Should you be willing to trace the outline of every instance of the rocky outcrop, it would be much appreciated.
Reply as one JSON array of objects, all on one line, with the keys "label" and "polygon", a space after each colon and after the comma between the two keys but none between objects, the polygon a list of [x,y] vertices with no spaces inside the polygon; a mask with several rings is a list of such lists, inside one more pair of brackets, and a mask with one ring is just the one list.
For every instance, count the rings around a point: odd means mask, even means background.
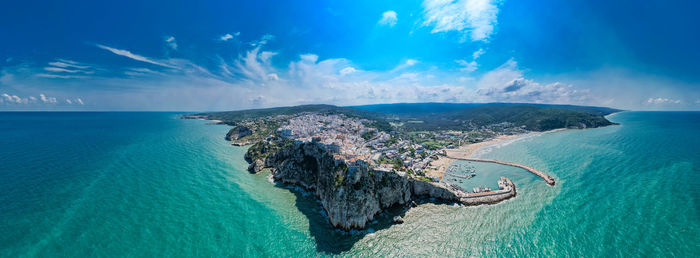
[{"label": "rocky outcrop", "polygon": [[225,139],[228,141],[234,141],[253,134],[252,130],[246,126],[238,125],[229,130],[230,131],[226,134]]},{"label": "rocky outcrop", "polygon": [[411,189],[409,181],[395,173],[370,170],[368,164],[361,161],[352,166],[348,166],[344,161],[336,160],[318,144],[306,142],[291,144],[269,155],[263,163],[273,168],[273,177],[276,181],[300,186],[315,193],[333,226],[347,230],[355,228],[364,228],[369,221],[373,220],[375,215],[392,205],[405,204],[412,199]]},{"label": "rocky outcrop", "polygon": [[439,199],[445,201],[461,202],[461,198],[464,193],[459,193],[441,184],[417,180],[391,172],[372,170],[367,163],[361,160],[349,165],[344,161],[337,160],[323,148],[320,144],[311,142],[294,142],[290,140],[270,136],[268,139],[257,143],[250,147],[245,156],[246,161],[250,163],[248,170],[252,173],[256,173],[265,168],[270,168],[274,180],[282,183],[300,186],[313,193],[318,198],[332,225],[345,230],[365,228],[368,222],[372,221],[377,214],[394,205],[408,205],[415,204],[414,199],[423,197]]}]

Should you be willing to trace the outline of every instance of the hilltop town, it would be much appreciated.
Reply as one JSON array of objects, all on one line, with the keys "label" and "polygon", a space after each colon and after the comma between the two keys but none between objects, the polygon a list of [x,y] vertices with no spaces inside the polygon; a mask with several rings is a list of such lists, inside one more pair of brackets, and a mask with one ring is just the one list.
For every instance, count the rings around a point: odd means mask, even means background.
[{"label": "hilltop town", "polygon": [[430,181],[438,181],[439,178],[426,176],[426,171],[437,168],[430,163],[438,159],[439,154],[445,156],[445,150],[455,148],[458,144],[482,141],[501,134],[512,134],[525,132],[524,129],[503,123],[470,131],[451,131],[407,133],[401,133],[397,131],[386,132],[370,126],[371,120],[351,117],[341,114],[302,113],[288,118],[276,131],[279,136],[301,142],[312,142],[317,143],[339,160],[343,160],[350,166],[354,165],[358,160],[367,161],[372,169],[390,172],[396,172],[403,176],[415,177]]}]

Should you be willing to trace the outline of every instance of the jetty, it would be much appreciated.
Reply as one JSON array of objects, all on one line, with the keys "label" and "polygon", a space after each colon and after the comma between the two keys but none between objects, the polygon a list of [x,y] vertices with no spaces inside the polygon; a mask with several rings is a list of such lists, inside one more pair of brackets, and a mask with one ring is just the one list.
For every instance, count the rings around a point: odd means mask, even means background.
[{"label": "jetty", "polygon": [[532,173],[545,180],[546,183],[551,186],[554,186],[556,182],[555,182],[554,178],[541,171],[538,170],[532,167],[512,162],[508,162],[496,160],[484,159],[476,158],[456,157],[448,155],[447,157],[452,159],[468,161],[477,162],[483,162],[492,163],[510,166],[521,168],[526,170]]},{"label": "jetty", "polygon": [[463,175],[450,173],[446,173],[444,174],[452,177],[467,179],[469,179],[473,177],[473,176],[469,174],[470,175]]}]

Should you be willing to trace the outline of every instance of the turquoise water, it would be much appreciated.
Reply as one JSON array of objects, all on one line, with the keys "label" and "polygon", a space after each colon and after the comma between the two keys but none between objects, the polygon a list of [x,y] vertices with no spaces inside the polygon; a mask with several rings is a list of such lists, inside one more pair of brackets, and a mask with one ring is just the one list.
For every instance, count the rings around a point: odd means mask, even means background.
[{"label": "turquoise water", "polygon": [[[553,175],[557,180],[557,187],[549,187],[540,179],[522,170],[492,167],[514,180],[520,190],[516,198],[496,205],[462,208],[449,205],[424,204],[407,212],[404,224],[388,227],[373,225],[375,233],[351,235],[330,229],[316,201],[301,192],[273,186],[265,174],[251,175],[245,171],[244,149],[228,145],[223,139],[227,126],[206,125],[204,121],[179,119],[175,113],[0,113],[0,257],[53,256],[74,257],[97,256],[235,256],[418,255],[478,256],[669,256],[696,257],[700,255],[699,165],[700,161],[700,112],[624,112],[610,117],[622,125],[588,130],[575,130],[543,134],[483,150],[477,155],[528,164]],[[494,176],[489,168],[476,172]]]}]

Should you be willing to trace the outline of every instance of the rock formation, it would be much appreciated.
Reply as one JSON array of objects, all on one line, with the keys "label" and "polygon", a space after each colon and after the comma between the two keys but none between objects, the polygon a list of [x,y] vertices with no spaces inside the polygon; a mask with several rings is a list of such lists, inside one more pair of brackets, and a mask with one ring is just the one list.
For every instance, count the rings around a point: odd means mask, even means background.
[{"label": "rock formation", "polygon": [[451,201],[474,204],[473,200],[462,202],[464,193],[453,190],[441,184],[417,180],[391,172],[372,170],[366,162],[360,160],[349,166],[344,161],[334,159],[321,145],[311,142],[294,142],[288,139],[270,137],[251,146],[244,157],[250,164],[248,170],[252,173],[256,173],[265,168],[271,168],[273,179],[282,183],[300,186],[311,192],[319,199],[332,225],[345,230],[364,228],[377,214],[394,205],[411,205],[413,199],[421,197],[434,198],[446,201]]},{"label": "rock formation", "polygon": [[225,139],[228,141],[234,141],[253,134],[252,130],[245,126],[239,125],[234,127],[226,134]]}]

